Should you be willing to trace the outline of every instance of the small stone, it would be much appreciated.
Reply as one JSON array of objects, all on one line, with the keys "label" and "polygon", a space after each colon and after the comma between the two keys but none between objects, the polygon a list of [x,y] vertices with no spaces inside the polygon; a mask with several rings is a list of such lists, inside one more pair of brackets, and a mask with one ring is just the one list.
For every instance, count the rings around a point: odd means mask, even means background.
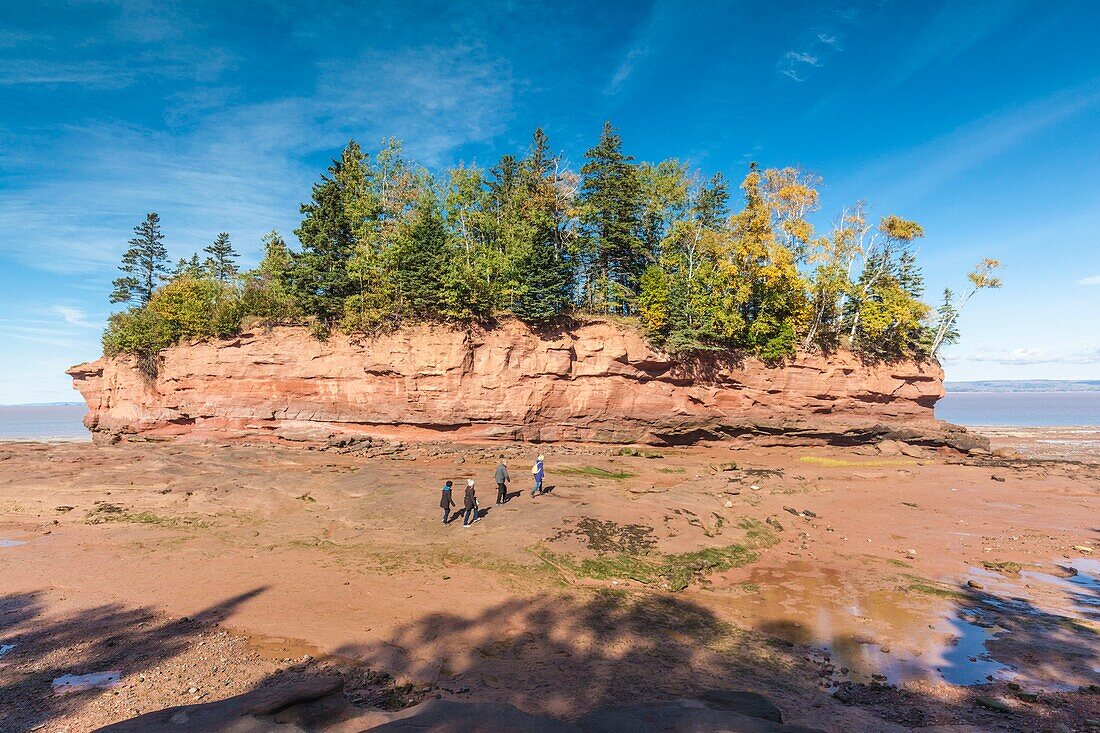
[{"label": "small stone", "polygon": [[984,585],[974,580],[970,580],[966,582],[968,587],[981,590],[984,589]]},{"label": "small stone", "polygon": [[453,461],[457,464],[464,464],[466,461],[465,457],[461,456],[459,456]]},{"label": "small stone", "polygon": [[975,698],[975,703],[981,707],[999,712],[1006,713],[1012,712],[1012,707],[1002,700],[988,696],[981,695]]},{"label": "small stone", "polygon": [[733,502],[729,500],[727,500],[723,505],[727,508],[732,508],[733,506]]},{"label": "small stone", "polygon": [[1081,553],[1086,554],[1090,554],[1094,551],[1092,547],[1084,545],[1077,545],[1072,548]]},{"label": "small stone", "polygon": [[1003,483],[1007,480],[1003,477],[996,475],[992,475],[991,478],[994,481]]}]

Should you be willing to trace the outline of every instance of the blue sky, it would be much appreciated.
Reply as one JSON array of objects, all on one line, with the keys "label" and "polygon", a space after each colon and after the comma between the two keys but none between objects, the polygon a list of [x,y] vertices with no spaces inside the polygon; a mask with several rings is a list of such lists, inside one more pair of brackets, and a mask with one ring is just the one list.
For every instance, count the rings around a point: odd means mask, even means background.
[{"label": "blue sky", "polygon": [[90,2],[3,3],[0,9],[0,404],[75,399],[64,368],[98,355],[111,278],[132,228],[149,211],[159,211],[172,258],[189,254],[228,230],[247,265],[257,260],[261,233],[275,227],[289,236],[312,181],[351,136],[371,147],[392,134],[430,168],[465,161],[491,164],[502,152],[521,151],[538,125],[576,167],[607,118],[620,128],[628,152],[648,160],[675,156],[739,180],[751,159],[767,166],[797,164],[824,177],[822,225],[843,205],[866,198],[875,214],[896,213],[919,220],[927,232],[920,249],[930,293],[963,284],[968,267],[986,255],[1002,259],[1005,288],[976,297],[962,319],[963,340],[947,353],[948,378],[1100,378],[1100,45],[1100,3],[963,0],[956,2],[419,2]]}]

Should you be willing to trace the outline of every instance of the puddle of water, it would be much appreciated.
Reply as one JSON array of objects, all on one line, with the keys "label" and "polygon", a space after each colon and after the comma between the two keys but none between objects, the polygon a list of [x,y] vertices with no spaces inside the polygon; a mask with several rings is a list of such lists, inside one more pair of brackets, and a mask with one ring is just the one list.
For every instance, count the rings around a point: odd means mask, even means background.
[{"label": "puddle of water", "polygon": [[1030,581],[1037,581],[1057,588],[1065,594],[1072,606],[1064,611],[1071,617],[1075,616],[1084,620],[1100,620],[1100,560],[1082,558],[1070,561],[1062,561],[1057,564],[1064,568],[1070,568],[1074,574],[1067,577],[1063,577],[1036,571],[1021,571],[1021,578]]},{"label": "puddle of water", "polygon": [[22,541],[7,539],[0,539],[0,548],[5,548],[18,546],[26,544],[26,542]]},{"label": "puddle of water", "polygon": [[[917,679],[963,686],[1012,679],[1050,689],[1069,689],[1078,685],[1089,664],[1095,666],[1100,656],[1081,648],[1090,642],[1064,632],[1066,620],[1100,619],[1100,560],[1081,559],[1060,565],[1073,567],[1077,574],[1066,578],[1025,570],[1017,578],[974,567],[958,580],[966,599],[943,598],[898,588],[874,587],[875,576],[839,571],[802,561],[777,568],[754,567],[742,587],[750,591],[724,600],[739,618],[763,632],[825,651],[821,659],[835,670],[830,676],[834,683],[883,681],[900,686]],[[979,588],[965,588],[967,579],[981,583]]]},{"label": "puddle of water", "polygon": [[964,686],[984,683],[995,680],[1009,680],[1016,676],[1011,666],[996,660],[988,650],[987,643],[999,637],[1005,630],[997,627],[985,628],[963,618],[948,619],[955,643],[942,651],[940,661],[935,668],[939,677],[952,684]]},{"label": "puddle of water", "polygon": [[15,648],[15,644],[0,644],[0,658],[4,657],[7,654]]},{"label": "puddle of water", "polygon": [[121,671],[107,671],[82,675],[64,675],[53,680],[52,684],[55,691],[63,693],[68,692],[78,692],[93,689],[100,689],[109,688],[119,683],[121,676]]}]

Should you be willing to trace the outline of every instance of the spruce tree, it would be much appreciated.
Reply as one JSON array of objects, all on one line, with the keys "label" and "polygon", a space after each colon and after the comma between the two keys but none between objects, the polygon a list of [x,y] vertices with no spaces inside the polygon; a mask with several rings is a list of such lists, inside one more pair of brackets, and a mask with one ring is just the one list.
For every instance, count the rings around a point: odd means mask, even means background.
[{"label": "spruce tree", "polygon": [[569,309],[574,282],[572,268],[562,252],[547,238],[534,241],[531,246],[517,258],[515,265],[518,290],[511,309],[515,316],[528,323],[545,324],[561,317]]},{"label": "spruce tree", "polygon": [[586,287],[590,307],[603,312],[625,314],[631,311],[640,279],[651,258],[640,236],[643,205],[641,182],[632,158],[622,152],[621,139],[609,122],[604,127],[599,143],[585,154],[588,162],[582,167],[581,216],[586,242]]},{"label": "spruce tree", "polygon": [[454,266],[448,241],[448,235],[436,201],[428,194],[423,194],[418,202],[410,223],[404,226],[391,253],[394,276],[404,310],[408,315],[419,318],[434,318],[440,315],[442,301],[459,301],[457,294],[444,292],[446,276]]},{"label": "spruce tree", "polygon": [[190,257],[190,259],[180,258],[172,272],[170,279],[174,280],[185,276],[195,278],[202,277],[204,270],[203,265],[200,261],[197,252]]},{"label": "spruce tree", "polygon": [[160,229],[158,213],[148,213],[146,219],[133,229],[135,236],[128,241],[129,247],[124,254],[119,268],[125,275],[113,281],[114,290],[110,297],[110,303],[122,303],[126,302],[143,307],[149,302],[157,285],[164,280],[168,270],[167,250],[163,243],[164,236]]},{"label": "spruce tree", "polygon": [[289,278],[293,292],[306,314],[318,317],[323,322],[331,322],[343,313],[345,299],[358,291],[357,284],[347,268],[348,261],[354,254],[363,223],[356,218],[363,212],[362,197],[367,195],[364,185],[366,178],[363,153],[356,142],[350,141],[339,160],[334,160],[328,171],[313,187],[311,202],[300,206],[304,217],[300,226],[295,232],[303,249],[292,258],[294,262]]},{"label": "spruce tree", "polygon": [[214,242],[203,250],[208,256],[205,263],[207,270],[212,277],[226,284],[238,275],[238,268],[235,262],[238,256],[230,241],[228,232],[221,232]]}]

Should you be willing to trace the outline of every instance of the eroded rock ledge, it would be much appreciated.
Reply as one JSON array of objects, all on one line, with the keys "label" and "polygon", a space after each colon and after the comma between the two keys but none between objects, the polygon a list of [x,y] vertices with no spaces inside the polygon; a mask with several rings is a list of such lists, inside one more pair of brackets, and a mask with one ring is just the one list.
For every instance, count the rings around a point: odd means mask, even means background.
[{"label": "eroded rock ledge", "polygon": [[85,421],[98,439],[173,438],[323,442],[336,437],[362,435],[405,440],[503,440],[678,444],[751,433],[775,442],[855,443],[887,437],[929,445],[950,445],[964,450],[982,445],[974,436],[934,419],[933,406],[943,394],[942,371],[934,362],[867,364],[852,354],[801,355],[780,368],[756,360],[710,359],[682,362],[655,351],[635,330],[601,321],[540,334],[513,320],[490,330],[460,330],[424,325],[372,339],[336,335],[324,343],[299,326],[249,332],[233,339],[185,344],[165,350],[155,380],[145,377],[132,357],[102,358],[68,370],[91,409]]}]

